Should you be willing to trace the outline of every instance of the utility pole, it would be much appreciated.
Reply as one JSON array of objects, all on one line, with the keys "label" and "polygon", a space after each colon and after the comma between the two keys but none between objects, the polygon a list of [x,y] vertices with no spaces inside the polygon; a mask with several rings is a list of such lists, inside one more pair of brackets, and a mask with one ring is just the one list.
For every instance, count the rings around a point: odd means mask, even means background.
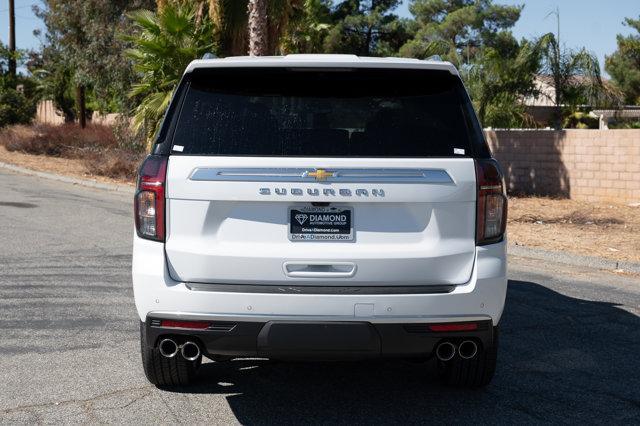
[{"label": "utility pole", "polygon": [[16,61],[16,51],[15,28],[15,5],[14,0],[9,0],[9,50],[10,56],[8,65],[9,69],[9,75],[15,79],[17,66]]}]

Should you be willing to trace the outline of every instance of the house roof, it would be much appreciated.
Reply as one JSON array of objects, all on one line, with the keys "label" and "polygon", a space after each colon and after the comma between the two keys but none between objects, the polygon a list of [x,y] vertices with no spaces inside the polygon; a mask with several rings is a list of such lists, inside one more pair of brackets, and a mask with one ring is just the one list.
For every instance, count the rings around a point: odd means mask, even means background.
[{"label": "house roof", "polygon": [[[541,107],[551,107],[555,105],[555,96],[554,81],[552,75],[536,75],[534,83],[539,93],[538,97],[530,96],[524,97],[524,104],[528,106]],[[568,84],[572,86],[578,86],[590,83],[592,80],[588,77],[580,75],[570,77]],[[601,76],[601,80],[606,89],[612,92],[616,90],[614,85],[607,79]]]},{"label": "house roof", "polygon": [[[574,75],[569,78],[569,85],[577,85],[586,84],[591,82],[591,78],[586,76],[580,75]],[[554,80],[552,75],[539,74],[535,76],[536,80],[543,84],[553,85]],[[601,80],[605,85],[610,84],[610,80],[606,78],[601,76]]]}]

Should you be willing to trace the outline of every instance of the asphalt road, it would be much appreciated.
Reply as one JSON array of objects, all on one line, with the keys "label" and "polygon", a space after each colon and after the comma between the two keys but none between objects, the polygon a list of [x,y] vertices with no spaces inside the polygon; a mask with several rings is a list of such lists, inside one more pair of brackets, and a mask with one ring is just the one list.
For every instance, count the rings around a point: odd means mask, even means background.
[{"label": "asphalt road", "polygon": [[204,364],[197,386],[164,392],[146,383],[140,364],[138,328],[130,282],[130,263],[132,226],[130,196],[91,189],[0,171],[0,423],[108,422],[113,423],[404,423],[531,423],[535,422],[590,423],[640,423],[640,279],[525,259],[511,258],[507,308],[503,318],[498,372],[491,387],[476,392],[439,387],[424,364],[405,362],[378,362],[310,364],[246,360]]}]

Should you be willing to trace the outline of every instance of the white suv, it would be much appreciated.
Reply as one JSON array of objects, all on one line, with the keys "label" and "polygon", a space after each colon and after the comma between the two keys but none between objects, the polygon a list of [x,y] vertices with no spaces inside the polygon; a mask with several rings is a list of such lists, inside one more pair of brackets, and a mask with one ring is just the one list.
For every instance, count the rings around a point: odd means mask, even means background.
[{"label": "white suv", "polygon": [[160,386],[187,384],[193,380],[204,356],[217,361],[241,356],[287,359],[435,358],[439,376],[448,384],[473,387],[489,384],[496,366],[497,328],[503,309],[507,287],[505,226],[507,203],[502,175],[485,142],[471,104],[455,67],[447,62],[392,58],[362,58],[346,55],[291,55],[283,57],[207,59],[192,62],[185,72],[159,132],[153,152],[141,165],[135,199],[135,229],[132,272],[135,301],[140,320],[143,366],[149,381]]}]

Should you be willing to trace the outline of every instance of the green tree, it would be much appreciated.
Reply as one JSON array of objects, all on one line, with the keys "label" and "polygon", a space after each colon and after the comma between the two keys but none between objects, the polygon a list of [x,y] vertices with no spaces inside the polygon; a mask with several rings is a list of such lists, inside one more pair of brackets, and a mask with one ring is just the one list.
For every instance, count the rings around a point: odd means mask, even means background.
[{"label": "green tree", "polygon": [[134,35],[124,37],[134,46],[127,51],[127,56],[133,61],[134,69],[138,74],[139,82],[133,85],[130,96],[141,101],[135,109],[134,123],[137,128],[146,130],[149,142],[153,138],[159,127],[163,116],[169,104],[172,94],[189,62],[202,56],[213,47],[211,40],[212,26],[210,19],[205,15],[197,19],[197,8],[192,5],[167,4],[156,13],[146,10],[135,11],[129,14],[136,30]]},{"label": "green tree", "polygon": [[324,41],[332,25],[331,16],[331,7],[330,0],[303,0],[305,1],[292,3],[292,15],[288,27],[283,36],[282,44],[282,49],[284,53],[294,52],[307,53],[323,53]]},{"label": "green tree", "polygon": [[32,120],[35,114],[39,94],[38,93],[37,86],[33,79],[20,73],[14,73],[12,68],[15,62],[16,67],[24,65],[26,56],[24,51],[12,51],[0,42],[0,127],[15,124],[27,124]]},{"label": "green tree", "polygon": [[66,61],[64,56],[59,47],[52,44],[44,45],[40,52],[33,52],[31,59],[27,67],[33,76],[37,84],[41,97],[45,99],[52,100],[55,107],[64,117],[65,122],[74,122],[76,115],[75,95],[73,77],[74,73],[70,64]]},{"label": "green tree", "polygon": [[[36,6],[36,13],[44,22],[46,29],[44,41],[45,48],[50,47],[58,52],[54,55],[43,55],[44,59],[60,60],[71,72],[71,76],[80,110],[85,107],[79,99],[88,95],[90,101],[103,111],[124,111],[128,108],[126,92],[134,77],[130,62],[124,57],[123,52],[129,46],[117,34],[129,32],[130,23],[125,18],[125,13],[131,10],[156,5],[152,0],[114,0],[110,1],[94,0],[42,0],[42,6]],[[59,63],[45,62],[43,69],[48,70],[53,67],[59,68]]]},{"label": "green tree", "polygon": [[510,33],[502,33],[494,46],[483,49],[472,64],[463,70],[463,75],[482,125],[504,128],[530,126],[533,122],[528,115],[522,101],[526,97],[532,97],[538,95],[534,79],[539,68],[542,51],[540,43],[524,40],[519,44]]},{"label": "green tree", "polygon": [[409,38],[406,21],[401,19],[393,12],[400,3],[400,0],[347,0],[339,3],[332,11],[331,16],[333,24],[324,41],[324,50],[328,53],[349,53],[364,56],[379,56],[396,55],[399,49]]},{"label": "green tree", "polygon": [[17,50],[13,51],[1,42],[0,43],[0,75],[6,84],[9,84],[13,83],[15,87],[17,76],[16,68],[18,63],[22,58],[24,52]]},{"label": "green tree", "polygon": [[638,33],[627,36],[617,35],[617,50],[611,55],[606,57],[605,64],[605,68],[624,95],[624,101],[628,104],[640,104],[640,19],[635,20],[628,17],[623,24],[634,29]]},{"label": "green tree", "polygon": [[415,34],[412,39],[402,46],[399,52],[401,56],[424,58],[437,54],[457,65],[471,62],[478,55],[482,48],[494,46],[499,40],[499,34],[513,26],[520,16],[522,6],[509,6],[493,4],[493,0],[413,0],[410,4],[410,10],[415,18]]},{"label": "green tree", "polygon": [[32,100],[28,98],[21,92],[11,87],[0,89],[0,127],[16,124],[26,124],[30,123],[34,116],[36,111],[36,104]]}]

